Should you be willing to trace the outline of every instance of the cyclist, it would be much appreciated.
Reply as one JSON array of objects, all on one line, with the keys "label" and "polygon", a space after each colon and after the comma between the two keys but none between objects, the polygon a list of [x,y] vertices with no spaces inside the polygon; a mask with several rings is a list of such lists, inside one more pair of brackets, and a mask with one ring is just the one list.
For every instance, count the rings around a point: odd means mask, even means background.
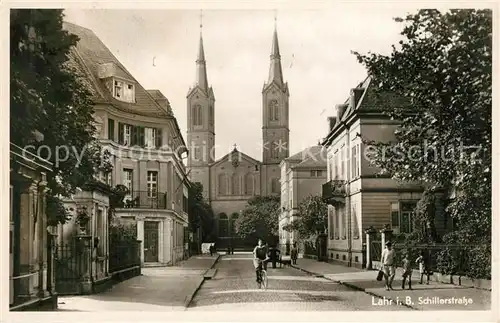
[{"label": "cyclist", "polygon": [[253,253],[253,261],[254,267],[256,271],[256,278],[257,283],[260,283],[261,281],[260,273],[262,268],[267,271],[267,265],[266,260],[268,259],[267,255],[268,251],[266,246],[263,243],[262,239],[259,239],[258,242],[257,246],[254,248]]}]

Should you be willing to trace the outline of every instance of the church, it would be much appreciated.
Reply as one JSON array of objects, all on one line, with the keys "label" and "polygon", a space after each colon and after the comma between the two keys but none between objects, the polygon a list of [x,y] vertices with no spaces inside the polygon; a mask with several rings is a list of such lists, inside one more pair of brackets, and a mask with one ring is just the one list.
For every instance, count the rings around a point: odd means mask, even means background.
[{"label": "church", "polygon": [[215,159],[215,98],[214,89],[209,85],[204,51],[202,34],[200,33],[199,49],[196,64],[196,78],[194,86],[189,89],[187,96],[187,138],[189,153],[187,164],[189,176],[192,182],[200,182],[203,186],[205,199],[211,204],[217,223],[219,238],[229,237],[234,234],[234,222],[245,207],[248,200],[254,196],[279,195],[281,191],[280,180],[280,162],[289,156],[289,93],[288,84],[284,81],[279,48],[277,31],[275,26],[272,41],[268,79],[264,84],[262,91],[262,161],[257,160],[238,150],[235,145],[233,150],[218,160]]}]

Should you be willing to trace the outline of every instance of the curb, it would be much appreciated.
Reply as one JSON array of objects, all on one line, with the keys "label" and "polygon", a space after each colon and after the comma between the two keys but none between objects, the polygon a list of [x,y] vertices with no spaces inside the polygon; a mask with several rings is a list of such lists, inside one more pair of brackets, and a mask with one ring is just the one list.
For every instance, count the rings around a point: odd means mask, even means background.
[{"label": "curb", "polygon": [[394,302],[394,305],[401,305],[414,310],[419,310],[419,309],[404,303],[397,304],[395,300],[389,297],[380,295],[369,291],[366,291],[366,289],[355,285],[350,283],[344,282],[327,277],[321,274],[316,273],[306,270],[302,268],[298,267],[292,265],[291,267],[299,270],[308,274],[328,280],[356,290],[361,291],[369,295],[379,298],[391,300]]},{"label": "curb", "polygon": [[205,278],[203,277],[206,272],[214,267],[219,260],[221,256],[220,254],[219,254],[209,269],[207,269],[203,275],[202,275],[199,283],[197,287],[191,294],[186,297],[184,304],[184,310],[187,310],[194,297],[199,290],[203,284],[205,280]]}]

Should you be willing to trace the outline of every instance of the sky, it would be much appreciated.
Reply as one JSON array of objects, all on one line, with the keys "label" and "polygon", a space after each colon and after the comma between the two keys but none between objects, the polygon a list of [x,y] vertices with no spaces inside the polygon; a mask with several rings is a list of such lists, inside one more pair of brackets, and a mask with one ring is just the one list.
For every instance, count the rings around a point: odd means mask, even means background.
[{"label": "sky", "polygon": [[[397,44],[401,37],[402,25],[393,20],[417,9],[385,5],[359,7],[348,6],[319,10],[305,10],[293,9],[276,11],[276,21],[284,78],[288,83],[290,94],[289,104],[290,110],[290,155],[316,143],[327,135],[327,116],[334,116],[334,106],[345,101],[351,89],[366,78],[366,71],[351,52],[390,54],[392,44]],[[262,160],[262,87],[268,76],[272,38],[275,22],[275,10],[203,10],[203,34],[208,80],[215,93],[215,125],[216,159],[231,151],[235,143],[239,150],[258,160]],[[65,20],[91,29],[146,89],[159,89],[169,100],[185,140],[187,124],[187,104],[186,97],[189,87],[195,83],[195,71],[200,31],[200,10],[88,9],[65,9]]]}]

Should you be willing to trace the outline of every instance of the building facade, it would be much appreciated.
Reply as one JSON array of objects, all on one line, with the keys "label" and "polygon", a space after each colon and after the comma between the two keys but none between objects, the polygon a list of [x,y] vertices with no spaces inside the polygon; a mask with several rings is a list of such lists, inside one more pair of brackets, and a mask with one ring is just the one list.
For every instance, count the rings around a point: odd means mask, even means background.
[{"label": "building facade", "polygon": [[[399,124],[383,112],[408,104],[393,95],[376,95],[374,85],[369,77],[352,90],[349,97],[343,104],[336,105],[336,117],[329,117],[329,133],[322,143],[327,149],[327,182],[323,186],[323,198],[329,204],[329,228],[328,251],[329,259],[353,266],[362,267],[366,262],[364,255],[365,230],[372,226],[379,231],[387,225],[396,233],[408,233],[412,231],[412,219],[417,201],[420,199],[423,189],[422,185],[399,182],[387,176],[378,176],[379,170],[370,164],[370,147],[362,142],[362,138],[379,142],[387,142],[395,139],[394,133]],[[442,217],[443,212],[438,210],[436,221],[436,229],[441,232],[445,231],[451,223]]]},{"label": "building facade", "polygon": [[289,155],[289,95],[288,84],[284,82],[276,28],[273,35],[268,79],[265,83],[262,90],[262,118],[263,144],[262,161],[258,161],[237,149],[235,144],[234,150],[215,161],[215,97],[214,90],[208,84],[207,69],[202,36],[200,35],[199,49],[196,64],[196,78],[194,86],[189,89],[187,96],[187,137],[190,153],[188,159],[189,174],[191,182],[199,182],[203,185],[205,198],[211,205],[217,218],[219,237],[229,237],[234,231],[234,222],[244,208],[248,200],[255,195],[280,195],[280,162]]},{"label": "building facade", "polygon": [[91,30],[66,22],[63,28],[81,38],[72,52],[71,59],[75,69],[81,73],[94,97],[95,125],[102,144],[110,152],[114,168],[112,172],[106,175],[112,186],[122,185],[128,188],[129,193],[122,208],[116,208],[116,215],[121,221],[137,227],[137,239],[142,241],[141,262],[146,263],[173,265],[183,258],[185,253],[185,229],[188,225],[187,210],[187,194],[186,169],[182,161],[187,149],[177,122],[167,98],[158,90],[146,90],[141,85]]},{"label": "building facade", "polygon": [[326,149],[319,145],[309,147],[300,152],[285,159],[281,162],[281,177],[280,181],[281,187],[281,212],[279,218],[279,232],[280,244],[284,252],[289,251],[289,247],[298,240],[298,236],[296,232],[290,232],[283,229],[283,227],[291,223],[298,218],[296,216],[299,204],[306,198],[310,196],[321,196],[322,193],[321,186],[327,179],[327,170]]},{"label": "building facade", "polygon": [[46,174],[52,170],[52,164],[12,143],[10,143],[10,228],[9,251],[10,258],[9,305],[11,311],[32,310],[42,308],[57,309],[57,294],[55,288],[54,269],[53,238],[54,234],[47,225],[46,204],[45,196],[47,183],[47,178]]}]

